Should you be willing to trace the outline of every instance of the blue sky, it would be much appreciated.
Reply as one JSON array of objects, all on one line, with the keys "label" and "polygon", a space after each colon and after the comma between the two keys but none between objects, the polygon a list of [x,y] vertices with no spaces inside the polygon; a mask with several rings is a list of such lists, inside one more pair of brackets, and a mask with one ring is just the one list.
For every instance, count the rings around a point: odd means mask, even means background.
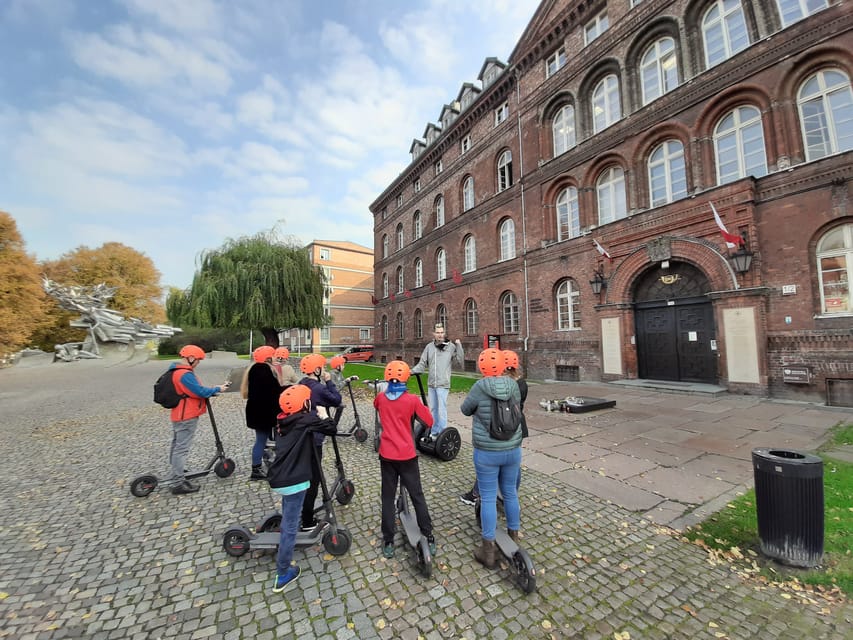
[{"label": "blue sky", "polygon": [[41,260],[54,258],[81,245],[95,247],[109,241],[121,242],[148,255],[163,275],[163,286],[189,286],[199,252],[221,246],[225,239],[272,229],[306,243],[314,239],[350,240],[372,248],[372,219],[367,207],[408,163],[411,140],[422,135],[427,122],[437,122],[442,106],[455,98],[463,82],[474,81],[486,56],[507,60],[539,0],[323,0],[311,2],[282,0],[2,0],[0,8],[0,131],[5,147],[0,157],[0,208],[14,216],[29,251]]}]

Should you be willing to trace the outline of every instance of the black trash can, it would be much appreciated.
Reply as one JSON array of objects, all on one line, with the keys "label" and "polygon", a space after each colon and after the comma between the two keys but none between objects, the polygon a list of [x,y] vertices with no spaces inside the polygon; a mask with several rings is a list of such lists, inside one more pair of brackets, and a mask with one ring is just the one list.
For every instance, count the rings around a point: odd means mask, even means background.
[{"label": "black trash can", "polygon": [[819,565],[823,554],[824,531],[823,461],[818,456],[791,450],[768,448],[756,448],[752,452],[756,498],[756,507],[761,553],[782,563],[798,567],[813,567]]}]

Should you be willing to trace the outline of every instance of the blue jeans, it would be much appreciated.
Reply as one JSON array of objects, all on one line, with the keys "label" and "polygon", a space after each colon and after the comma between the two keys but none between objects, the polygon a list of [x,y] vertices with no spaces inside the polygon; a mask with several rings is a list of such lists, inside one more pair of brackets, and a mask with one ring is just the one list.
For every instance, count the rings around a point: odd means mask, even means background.
[{"label": "blue jeans", "polygon": [[291,565],[297,532],[299,528],[303,501],[305,494],[305,490],[291,495],[282,495],[282,517],[276,566],[278,575],[283,574]]},{"label": "blue jeans", "polygon": [[492,451],[475,448],[473,458],[476,472],[481,504],[480,514],[482,531],[482,537],[487,540],[494,540],[497,520],[497,511],[496,504],[498,485],[501,490],[508,529],[517,531],[520,527],[520,509],[516,485],[519,477],[521,458],[521,447],[507,450]]},{"label": "blue jeans", "polygon": [[256,437],[251,454],[252,462],[252,466],[258,466],[262,464],[263,460],[263,454],[266,447],[266,444],[269,439],[269,433],[263,430],[255,430]]},{"label": "blue jeans", "polygon": [[428,392],[428,405],[434,419],[434,423],[431,429],[431,434],[438,435],[447,427],[447,399],[449,392],[448,388],[429,387]]},{"label": "blue jeans", "polygon": [[170,450],[170,459],[171,473],[170,477],[166,480],[165,484],[170,485],[177,485],[184,481],[185,475],[186,462],[190,449],[198,424],[199,418],[195,417],[187,420],[172,422],[173,434]]}]

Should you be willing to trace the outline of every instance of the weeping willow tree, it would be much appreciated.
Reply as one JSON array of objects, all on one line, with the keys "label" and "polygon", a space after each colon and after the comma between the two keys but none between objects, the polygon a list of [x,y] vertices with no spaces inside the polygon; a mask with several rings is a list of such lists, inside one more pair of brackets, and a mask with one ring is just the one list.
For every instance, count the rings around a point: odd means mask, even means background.
[{"label": "weeping willow tree", "polygon": [[184,291],[172,289],[165,305],[171,323],[208,328],[261,329],[267,345],[279,347],[278,334],[280,330],[292,328],[307,329],[326,326],[328,320],[323,307],[325,280],[322,270],[311,264],[307,251],[292,241],[281,242],[271,230],[254,236],[228,240],[221,248],[204,252],[200,255],[197,270],[190,288]]}]

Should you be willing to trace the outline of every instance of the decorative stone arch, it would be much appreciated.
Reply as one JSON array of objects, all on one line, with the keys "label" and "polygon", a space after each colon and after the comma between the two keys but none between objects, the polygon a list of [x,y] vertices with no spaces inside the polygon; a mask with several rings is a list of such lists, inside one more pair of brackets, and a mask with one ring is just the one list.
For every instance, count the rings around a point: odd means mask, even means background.
[{"label": "decorative stone arch", "polygon": [[618,59],[610,58],[601,61],[593,67],[581,82],[578,94],[578,102],[575,106],[576,116],[576,133],[578,141],[589,138],[593,135],[593,117],[591,103],[593,90],[604,77],[615,73],[619,87],[620,107],[622,117],[631,112],[626,101],[625,85],[623,69]]},{"label": "decorative stone arch", "polygon": [[559,109],[568,104],[573,105],[577,113],[577,102],[573,94],[569,91],[564,90],[556,93],[546,102],[543,105],[537,119],[538,126],[543,128],[551,122]]},{"label": "decorative stone arch", "polygon": [[648,179],[648,159],[652,151],[659,145],[667,140],[676,139],[681,142],[683,147],[687,184],[687,193],[692,193],[694,189],[694,182],[691,168],[693,164],[690,129],[682,123],[670,121],[652,129],[642,136],[635,147],[631,163],[634,168],[635,179],[631,181],[630,189],[633,189],[634,201],[638,209],[651,208]]},{"label": "decorative stone arch", "polygon": [[643,107],[639,67],[641,59],[651,45],[658,40],[666,37],[673,38],[679,76],[680,84],[688,77],[684,62],[684,55],[678,23],[674,18],[661,16],[648,24],[638,34],[630,45],[625,58],[627,92],[630,97],[630,104],[635,107],[632,111]]}]

